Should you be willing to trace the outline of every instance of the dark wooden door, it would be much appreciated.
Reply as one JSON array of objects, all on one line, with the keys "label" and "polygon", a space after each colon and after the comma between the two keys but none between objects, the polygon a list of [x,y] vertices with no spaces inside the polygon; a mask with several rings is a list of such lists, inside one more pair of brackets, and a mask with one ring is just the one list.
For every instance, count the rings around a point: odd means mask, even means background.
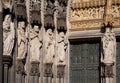
[{"label": "dark wooden door", "polygon": [[100,79],[99,74],[100,72],[99,67],[100,65],[99,63],[100,59],[99,61],[100,57],[100,42],[98,41],[90,41],[84,42],[84,41],[82,42],[71,42],[70,47],[70,83],[100,83],[99,81]]},{"label": "dark wooden door", "polygon": [[117,66],[116,71],[116,80],[117,82],[115,83],[120,83],[120,39],[117,39],[117,52],[116,59],[117,63],[116,61],[116,68]]}]

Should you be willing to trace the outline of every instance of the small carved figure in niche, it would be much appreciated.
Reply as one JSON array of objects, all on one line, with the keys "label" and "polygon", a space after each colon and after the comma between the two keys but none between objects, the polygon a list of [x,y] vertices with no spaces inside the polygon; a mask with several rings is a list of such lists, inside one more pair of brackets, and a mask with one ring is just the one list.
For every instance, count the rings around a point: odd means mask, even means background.
[{"label": "small carved figure in niche", "polygon": [[107,27],[105,33],[102,38],[103,50],[103,56],[104,56],[102,61],[105,63],[112,63],[112,65],[115,61],[115,55],[116,51],[115,53],[116,46],[116,42],[115,35],[109,27]]},{"label": "small carved figure in niche", "polygon": [[65,61],[66,50],[68,45],[68,43],[65,38],[65,33],[64,32],[60,32],[59,35],[58,39],[59,37],[58,42],[58,59],[60,63],[61,61],[61,63]]},{"label": "small carved figure in niche", "polygon": [[25,58],[25,56],[27,52],[27,34],[25,24],[25,22],[23,21],[19,22],[18,23],[18,58],[21,59]]},{"label": "small carved figure in niche", "polygon": [[31,61],[39,61],[39,57],[40,59],[39,55],[40,57],[40,50],[42,46],[42,38],[40,37],[39,30],[39,26],[35,25],[34,26],[34,27],[30,29],[30,47],[31,57]]},{"label": "small carved figure in niche", "polygon": [[3,22],[3,44],[4,50],[3,51],[3,55],[9,55],[10,56],[12,52],[14,45],[15,31],[14,27],[14,23],[12,23],[11,19],[11,15],[6,15]]},{"label": "small carved figure in niche", "polygon": [[53,63],[53,59],[55,55],[55,50],[54,52],[55,48],[54,47],[55,43],[52,29],[48,29],[46,33],[45,44],[45,50],[46,48],[45,52],[46,50],[45,57],[45,63]]}]

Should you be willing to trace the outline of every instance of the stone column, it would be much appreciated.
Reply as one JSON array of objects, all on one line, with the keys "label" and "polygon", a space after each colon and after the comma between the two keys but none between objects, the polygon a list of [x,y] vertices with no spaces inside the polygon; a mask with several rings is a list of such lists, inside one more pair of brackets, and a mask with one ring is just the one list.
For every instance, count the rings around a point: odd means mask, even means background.
[{"label": "stone column", "polygon": [[31,64],[30,77],[31,75],[30,83],[39,83],[39,78],[40,74],[39,69],[39,62],[35,61],[32,61]]},{"label": "stone column", "polygon": [[16,79],[17,83],[24,83],[25,81],[25,75],[26,75],[24,67],[24,63],[23,59],[17,59],[17,81]]},{"label": "stone column", "polygon": [[4,66],[3,70],[4,68],[3,72],[4,76],[3,79],[3,83],[9,83],[8,77],[9,75],[9,68],[12,64],[12,57],[7,55],[3,55],[3,68]]},{"label": "stone column", "polygon": [[2,43],[3,39],[3,30],[2,26],[3,22],[2,23],[3,16],[2,5],[2,1],[0,0],[0,83],[2,83],[2,62],[3,50],[3,41]]},{"label": "stone column", "polygon": [[52,69],[53,63],[47,63],[44,65],[45,69],[44,67],[45,71],[44,69],[44,75],[46,82],[44,83],[52,83],[53,73]]},{"label": "stone column", "polygon": [[65,71],[65,65],[57,65],[57,73],[58,83],[64,83],[64,79]]}]

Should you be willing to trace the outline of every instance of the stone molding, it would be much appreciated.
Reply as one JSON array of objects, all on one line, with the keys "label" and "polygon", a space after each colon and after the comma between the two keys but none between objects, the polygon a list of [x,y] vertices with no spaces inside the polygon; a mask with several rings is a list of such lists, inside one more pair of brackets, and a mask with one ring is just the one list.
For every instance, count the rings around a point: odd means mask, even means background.
[{"label": "stone molding", "polygon": [[3,56],[3,64],[8,64],[10,67],[12,64],[12,60],[13,62],[12,56],[4,55]]}]

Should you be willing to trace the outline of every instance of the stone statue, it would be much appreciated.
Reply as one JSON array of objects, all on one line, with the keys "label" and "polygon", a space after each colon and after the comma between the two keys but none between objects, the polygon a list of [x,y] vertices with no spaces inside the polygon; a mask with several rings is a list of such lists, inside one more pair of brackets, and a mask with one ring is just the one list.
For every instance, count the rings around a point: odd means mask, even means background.
[{"label": "stone statue", "polygon": [[35,25],[34,26],[34,27],[30,29],[30,47],[31,57],[31,61],[39,61],[39,60],[40,56],[39,58],[40,54],[40,50],[42,46],[42,39],[39,34],[39,26]]},{"label": "stone statue", "polygon": [[113,67],[115,62],[116,50],[116,40],[115,35],[109,27],[108,28],[107,26],[106,31],[102,38],[103,52],[103,56],[101,57],[102,61],[101,59],[102,63],[106,66],[104,67],[105,71],[104,73],[105,75],[106,83],[114,83],[113,80],[113,75],[114,75],[113,71]]},{"label": "stone statue", "polygon": [[48,29],[46,33],[45,44],[45,63],[53,63],[53,59],[55,55],[55,47],[54,49],[55,45],[54,47],[55,43],[53,34],[52,29]]},{"label": "stone statue", "polygon": [[23,20],[22,22],[18,22],[18,31],[17,29],[18,33],[18,57],[17,58],[21,59],[25,58],[25,56],[27,52],[27,33],[25,25],[25,22]]},{"label": "stone statue", "polygon": [[10,16],[9,14],[5,16],[3,23],[3,47],[4,47],[3,51],[3,55],[11,55],[14,45],[15,31],[14,27],[14,23],[11,22],[11,14]]},{"label": "stone statue", "polygon": [[115,53],[116,46],[116,42],[115,35],[110,29],[111,28],[106,28],[106,31],[102,38],[103,50],[103,54],[104,56],[102,61],[105,63],[114,63],[115,61],[115,55],[116,51]]},{"label": "stone statue", "polygon": [[64,32],[60,32],[59,34],[58,45],[58,60],[61,64],[62,63],[65,61],[66,50],[68,45],[68,43],[65,39],[65,33]]}]

